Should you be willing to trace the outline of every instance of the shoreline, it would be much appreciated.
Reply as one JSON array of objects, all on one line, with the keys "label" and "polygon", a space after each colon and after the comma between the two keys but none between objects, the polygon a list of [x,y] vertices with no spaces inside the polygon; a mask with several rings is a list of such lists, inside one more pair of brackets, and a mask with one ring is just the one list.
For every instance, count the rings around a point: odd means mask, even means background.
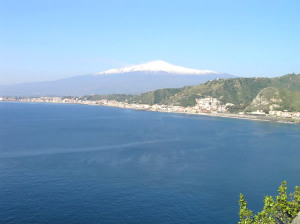
[{"label": "shoreline", "polygon": [[[160,111],[154,110],[143,110],[131,108],[121,108],[122,109],[131,109],[137,111],[145,111],[150,112],[167,113],[177,114],[192,115],[196,115],[212,117],[223,118],[227,118],[245,120],[257,121],[266,122],[278,123],[289,124],[300,124],[300,120],[296,122],[281,118],[282,119],[271,117],[262,117],[250,115],[244,115],[225,113],[199,113],[179,112]],[[115,106],[107,106],[109,107],[113,107]],[[121,107],[114,107],[116,108],[120,108]],[[106,105],[102,105],[100,106],[104,106]]]},{"label": "shoreline", "polygon": [[16,101],[10,100],[12,101],[0,101],[1,102],[6,102],[25,103],[29,103],[48,104],[46,103],[53,104],[66,104],[81,105],[96,106],[111,107],[123,109],[129,109],[137,111],[157,112],[164,113],[180,114],[193,115],[198,115],[214,117],[227,118],[246,120],[256,121],[269,122],[279,123],[290,124],[300,124],[300,120],[296,121],[297,120],[291,120],[288,118],[282,118],[266,116],[262,116],[248,115],[243,114],[223,113],[214,112],[212,113],[195,113],[187,112],[171,111],[159,110],[143,109],[139,109],[131,107],[122,107],[115,105],[92,104],[88,103],[79,103],[73,102],[75,103],[55,102],[43,102],[21,101]]}]

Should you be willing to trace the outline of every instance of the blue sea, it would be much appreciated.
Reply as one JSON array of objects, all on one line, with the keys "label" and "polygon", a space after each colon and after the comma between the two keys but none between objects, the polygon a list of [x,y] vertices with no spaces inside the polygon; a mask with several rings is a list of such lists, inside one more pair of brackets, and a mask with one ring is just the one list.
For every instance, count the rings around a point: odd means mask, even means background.
[{"label": "blue sea", "polygon": [[250,209],[257,211],[262,210],[264,195],[275,195],[281,182],[287,179],[289,191],[293,191],[295,185],[300,185],[300,125],[295,125],[212,117],[151,112],[97,106],[53,104],[9,103],[1,102],[0,107],[0,224],[28,224],[41,223],[57,224],[140,223],[183,223],[228,224],[237,223],[239,209],[238,202],[240,193],[244,193]]}]

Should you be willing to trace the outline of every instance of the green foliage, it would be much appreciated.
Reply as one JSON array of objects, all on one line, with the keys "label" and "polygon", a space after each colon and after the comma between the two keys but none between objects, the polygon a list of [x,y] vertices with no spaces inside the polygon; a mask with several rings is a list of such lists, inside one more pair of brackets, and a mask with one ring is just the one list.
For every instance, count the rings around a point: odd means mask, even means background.
[{"label": "green foliage", "polygon": [[264,208],[258,214],[253,216],[253,212],[247,208],[247,203],[244,198],[243,194],[240,194],[240,198],[239,202],[240,208],[240,220],[239,224],[290,224],[300,211],[300,187],[298,186],[295,187],[295,192],[288,196],[287,191],[287,182],[283,181],[278,191],[278,195],[275,201],[272,196],[266,196],[264,200]]},{"label": "green foliage", "polygon": [[142,94],[135,96],[128,100],[129,103],[137,103],[153,105],[154,104],[168,104],[169,100],[170,97],[176,95],[177,93],[181,91],[181,89],[174,88],[170,88],[168,89],[161,89]]},{"label": "green foliage", "polygon": [[253,212],[247,208],[247,202],[246,202],[243,194],[240,194],[240,198],[239,203],[240,207],[240,211],[239,216],[240,214],[240,220],[239,224],[248,224],[253,223]]},{"label": "green foliage", "polygon": [[81,97],[81,99],[91,100],[93,101],[105,99],[112,100],[121,101],[125,101],[133,97],[133,95],[121,94],[113,94],[111,95],[90,95]]},{"label": "green foliage", "polygon": [[288,74],[284,76],[271,79],[271,85],[279,89],[287,89],[291,91],[300,91],[300,76],[299,74],[297,75],[293,73],[294,74]]},{"label": "green foliage", "polygon": [[195,100],[200,97],[196,95],[192,95],[187,97],[186,97],[183,99],[178,102],[180,103],[174,103],[182,106],[184,107],[193,106],[194,106],[196,101]]},{"label": "green foliage", "polygon": [[282,100],[281,107],[277,109],[279,110],[298,111],[300,111],[300,91],[293,91],[286,89],[279,89],[280,97]]}]

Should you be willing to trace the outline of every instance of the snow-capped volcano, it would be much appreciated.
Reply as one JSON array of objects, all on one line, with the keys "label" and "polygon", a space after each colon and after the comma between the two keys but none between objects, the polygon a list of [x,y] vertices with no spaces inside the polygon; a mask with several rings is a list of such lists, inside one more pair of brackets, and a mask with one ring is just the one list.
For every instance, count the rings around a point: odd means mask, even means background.
[{"label": "snow-capped volcano", "polygon": [[65,79],[48,82],[27,83],[5,86],[0,86],[0,95],[7,96],[79,96],[93,94],[101,94],[105,95],[110,94],[137,94],[163,88],[179,88],[185,86],[197,85],[201,83],[219,78],[230,78],[234,77],[225,73],[220,73],[208,70],[200,70],[176,66],[163,61],[154,61],[143,64],[117,69],[112,69],[90,75],[77,76]]},{"label": "snow-capped volcano", "polygon": [[116,69],[112,69],[101,72],[96,73],[97,75],[116,74],[132,72],[150,72],[154,73],[159,72],[163,72],[175,74],[194,75],[214,74],[218,74],[220,73],[208,70],[200,70],[188,68],[183,67],[170,64],[166,62],[159,60],[157,61],[153,61],[143,64],[132,66]]}]

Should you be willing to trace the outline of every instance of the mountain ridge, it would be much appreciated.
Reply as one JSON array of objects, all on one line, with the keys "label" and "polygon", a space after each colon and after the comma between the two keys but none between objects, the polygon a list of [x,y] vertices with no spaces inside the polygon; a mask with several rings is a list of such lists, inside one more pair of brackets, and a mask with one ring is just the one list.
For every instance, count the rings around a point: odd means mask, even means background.
[{"label": "mountain ridge", "polygon": [[[79,96],[93,94],[99,94],[103,95],[112,94],[137,94],[163,88],[178,88],[183,86],[200,84],[201,83],[218,78],[230,78],[235,76],[224,73],[205,73],[196,75],[188,73],[170,73],[170,72],[174,66],[169,67],[168,62],[169,73],[165,71],[160,71],[161,67],[154,68],[155,72],[151,71],[135,71],[119,73],[113,73],[105,75],[90,75],[76,76],[53,81],[25,83],[10,85],[0,85],[0,96],[34,97],[39,96]],[[161,63],[154,63],[154,65],[161,65]],[[175,68],[184,68],[179,66],[175,66]],[[164,61],[162,64],[166,65]]]}]

